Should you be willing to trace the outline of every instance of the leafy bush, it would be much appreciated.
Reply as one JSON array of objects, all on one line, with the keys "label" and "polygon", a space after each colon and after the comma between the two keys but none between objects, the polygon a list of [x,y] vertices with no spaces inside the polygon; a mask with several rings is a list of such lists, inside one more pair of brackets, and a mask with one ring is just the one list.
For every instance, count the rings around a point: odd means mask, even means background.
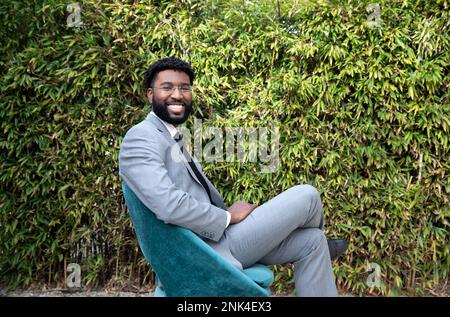
[{"label": "leafy bush", "polygon": [[[123,201],[117,169],[118,152],[124,132],[143,118],[149,110],[142,92],[141,80],[148,65],[161,57],[173,55],[186,59],[197,69],[198,77],[195,87],[195,114],[207,126],[268,127],[275,122],[280,128],[280,166],[276,173],[258,173],[258,164],[249,162],[205,162],[205,170],[229,204],[238,198],[260,203],[297,183],[311,183],[321,191],[326,215],[326,231],[329,236],[345,236],[350,242],[349,253],[334,267],[339,287],[359,293],[397,294],[406,290],[418,294],[448,278],[450,263],[449,246],[449,96],[450,26],[447,2],[377,1],[381,16],[370,23],[370,2],[352,1],[325,2],[212,0],[154,1],[82,1],[80,14],[83,24],[79,29],[67,26],[67,1],[2,1],[0,5],[1,138],[0,221],[0,277],[13,287],[33,283],[64,283],[67,263],[81,263],[83,284],[123,283],[134,277],[142,284],[153,281],[148,267],[140,254]],[[277,267],[276,292],[292,290],[292,269]],[[380,288],[367,288],[367,268],[370,263],[377,263],[382,271]]]}]

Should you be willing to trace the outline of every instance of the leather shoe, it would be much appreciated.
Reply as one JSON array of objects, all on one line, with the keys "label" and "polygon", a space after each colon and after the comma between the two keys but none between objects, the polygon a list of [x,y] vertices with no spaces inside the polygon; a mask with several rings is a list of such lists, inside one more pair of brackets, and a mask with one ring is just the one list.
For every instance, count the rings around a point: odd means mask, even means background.
[{"label": "leather shoe", "polygon": [[327,239],[328,246],[330,254],[330,256],[332,261],[334,260],[344,253],[347,249],[348,245],[347,241],[344,239]]}]

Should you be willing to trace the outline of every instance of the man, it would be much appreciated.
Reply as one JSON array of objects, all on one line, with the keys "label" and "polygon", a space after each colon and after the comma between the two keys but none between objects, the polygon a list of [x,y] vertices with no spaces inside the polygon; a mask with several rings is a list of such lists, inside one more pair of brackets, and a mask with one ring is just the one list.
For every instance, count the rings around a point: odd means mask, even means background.
[{"label": "man", "polygon": [[131,128],[126,134],[122,142],[119,158],[120,175],[138,197],[160,220],[190,229],[199,236],[231,263],[240,269],[246,268],[258,262],[266,265],[294,263],[296,291],[298,296],[338,296],[332,271],[331,260],[346,250],[346,240],[327,240],[323,231],[323,212],[319,192],[311,185],[301,185],[292,187],[260,206],[256,206],[244,201],[237,201],[227,209],[218,191],[203,173],[200,164],[192,158],[186,151],[177,129],[178,125],[186,121],[192,110],[192,95],[191,90],[194,80],[194,72],[188,63],[176,58],[166,58],[153,63],[145,74],[144,84],[148,99],[152,106],[152,110],[145,120]]}]

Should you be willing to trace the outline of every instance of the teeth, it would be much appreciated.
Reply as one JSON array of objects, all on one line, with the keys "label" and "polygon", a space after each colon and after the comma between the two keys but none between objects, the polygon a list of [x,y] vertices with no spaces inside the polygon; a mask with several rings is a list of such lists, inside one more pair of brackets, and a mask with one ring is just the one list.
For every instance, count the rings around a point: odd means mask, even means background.
[{"label": "teeth", "polygon": [[181,109],[184,107],[181,105],[169,105],[169,107],[175,110],[176,109],[180,110]]}]

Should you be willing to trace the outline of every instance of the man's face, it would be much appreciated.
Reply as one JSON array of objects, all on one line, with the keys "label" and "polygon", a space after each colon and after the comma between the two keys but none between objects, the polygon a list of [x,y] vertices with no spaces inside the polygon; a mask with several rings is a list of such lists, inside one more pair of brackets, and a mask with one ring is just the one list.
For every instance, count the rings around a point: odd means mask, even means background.
[{"label": "man's face", "polygon": [[189,116],[192,110],[192,94],[190,90],[190,80],[188,75],[182,71],[170,70],[165,70],[158,73],[153,82],[152,87],[148,89],[147,94],[148,99],[151,104],[156,115],[163,120],[176,126],[185,122]]}]

